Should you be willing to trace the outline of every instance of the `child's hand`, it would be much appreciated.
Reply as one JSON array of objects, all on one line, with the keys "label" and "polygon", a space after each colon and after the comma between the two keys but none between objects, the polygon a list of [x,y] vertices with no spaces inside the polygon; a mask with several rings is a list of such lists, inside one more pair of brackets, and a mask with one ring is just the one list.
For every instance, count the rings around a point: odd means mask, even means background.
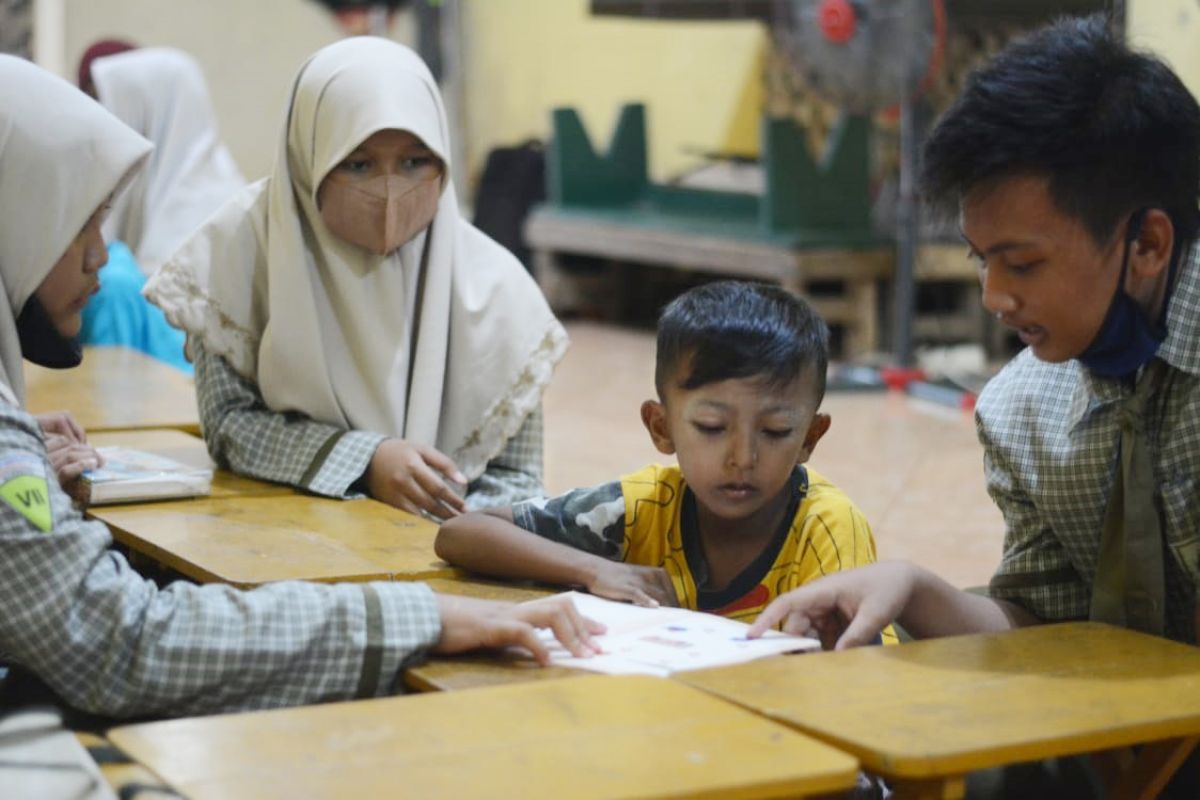
[{"label": "child's hand", "polygon": [[575,657],[588,657],[601,652],[591,637],[605,632],[605,626],[580,614],[568,597],[550,597],[519,604],[514,604],[448,595],[436,595],[442,624],[441,636],[431,652],[442,654],[453,654],[475,649],[520,646],[529,650],[542,665],[549,664],[549,652],[534,630],[549,627],[561,644]]},{"label": "child's hand", "polygon": [[637,605],[649,607],[678,606],[678,602],[672,581],[664,569],[616,562],[605,561],[598,565],[595,574],[587,585],[589,592],[595,595],[621,601],[630,601]]},{"label": "child's hand", "polygon": [[366,475],[368,492],[374,498],[414,514],[425,512],[439,519],[448,519],[466,511],[465,502],[447,486],[443,477],[465,486],[468,481],[457,469],[453,461],[433,447],[414,444],[402,439],[386,439],[377,449],[370,462]]}]

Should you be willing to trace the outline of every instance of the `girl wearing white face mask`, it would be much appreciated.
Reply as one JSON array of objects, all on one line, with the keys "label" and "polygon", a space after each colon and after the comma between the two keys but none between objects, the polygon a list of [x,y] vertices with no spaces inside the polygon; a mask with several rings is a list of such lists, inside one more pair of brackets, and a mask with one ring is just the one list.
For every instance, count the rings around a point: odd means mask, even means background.
[{"label": "girl wearing white face mask", "polygon": [[535,285],[515,258],[460,217],[454,190],[447,177],[450,151],[446,117],[435,81],[415,52],[387,40],[361,36],[323,48],[304,65],[296,79],[274,172],[226,204],[148,283],[146,293],[189,338],[206,438],[216,459],[240,472],[336,497],[363,491],[406,510],[447,518],[471,507],[501,505],[542,493],[540,398],[568,341]]}]

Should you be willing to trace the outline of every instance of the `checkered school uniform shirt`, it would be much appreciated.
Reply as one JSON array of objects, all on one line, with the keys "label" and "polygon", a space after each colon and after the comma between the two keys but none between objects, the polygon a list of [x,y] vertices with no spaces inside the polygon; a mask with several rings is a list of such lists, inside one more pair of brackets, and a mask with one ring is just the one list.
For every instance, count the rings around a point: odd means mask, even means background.
[{"label": "checkered school uniform shirt", "polygon": [[0,402],[0,662],[20,665],[37,675],[74,707],[106,716],[185,715],[286,706],[389,693],[395,689],[402,666],[438,640],[441,623],[432,592],[424,584],[321,585],[288,581],[245,592],[222,585],[197,586],[180,580],[163,589],[136,573],[112,547],[109,531],[101,522],[85,521],[56,482],[35,418]]},{"label": "checkered school uniform shirt", "polygon": [[[281,413],[269,410],[256,385],[237,374],[225,359],[196,347],[195,377],[202,428],[214,459],[236,472],[260,479],[297,486],[317,494],[334,497],[360,496],[359,481],[364,475],[375,450],[386,437],[373,432],[347,431],[295,413]],[[542,414],[540,406],[534,410],[498,456],[491,461],[483,474],[468,486],[467,505],[473,509],[505,506],[543,494],[543,461]]]},{"label": "checkered school uniform shirt", "polygon": [[[1118,467],[1119,407],[1133,389],[1120,381],[1097,377],[1074,360],[1059,364],[1040,362],[1026,349],[984,388],[976,410],[977,431],[985,450],[985,471],[989,492],[1003,513],[1007,528],[1002,561],[990,584],[991,596],[1008,599],[1047,621],[1088,618],[1106,506]],[[1169,366],[1162,390],[1150,404],[1147,422],[1165,534],[1166,632],[1171,639],[1194,642],[1193,616],[1200,579],[1200,244],[1184,255],[1168,311],[1168,335],[1157,355]]]}]

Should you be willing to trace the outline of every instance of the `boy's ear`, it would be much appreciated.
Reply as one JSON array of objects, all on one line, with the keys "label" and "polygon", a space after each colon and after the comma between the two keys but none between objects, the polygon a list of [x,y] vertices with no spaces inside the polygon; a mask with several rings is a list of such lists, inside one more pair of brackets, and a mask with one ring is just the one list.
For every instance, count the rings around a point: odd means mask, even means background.
[{"label": "boy's ear", "polygon": [[641,407],[641,417],[654,445],[659,452],[668,455],[675,454],[675,447],[667,425],[665,406],[660,402],[653,400],[645,400]]},{"label": "boy's ear", "polygon": [[1156,288],[1159,294],[1165,293],[1165,283],[1159,279],[1169,265],[1175,242],[1174,227],[1168,214],[1160,209],[1152,208],[1146,211],[1130,245],[1128,275],[1125,289],[1131,296],[1145,304],[1153,303]]},{"label": "boy's ear", "polygon": [[810,458],[817,444],[830,428],[831,424],[831,418],[829,414],[821,413],[815,413],[805,436],[802,452],[797,460],[797,464],[803,464]]}]

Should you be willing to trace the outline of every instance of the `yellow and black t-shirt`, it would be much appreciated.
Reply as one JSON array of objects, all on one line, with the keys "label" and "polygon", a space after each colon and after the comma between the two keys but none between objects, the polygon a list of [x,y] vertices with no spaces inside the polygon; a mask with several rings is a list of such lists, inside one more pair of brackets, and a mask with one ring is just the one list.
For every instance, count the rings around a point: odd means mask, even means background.
[{"label": "yellow and black t-shirt", "polygon": [[[556,498],[526,501],[513,507],[515,524],[541,536],[609,559],[664,568],[672,579],[681,606],[750,622],[777,596],[826,574],[875,562],[875,543],[868,523],[846,495],[813,470],[798,465],[792,476],[790,515],[762,553],[722,591],[705,589],[707,571],[696,525],[695,499],[677,466],[652,465],[616,481],[591,488],[574,490]],[[883,639],[891,640],[890,628]]]}]

